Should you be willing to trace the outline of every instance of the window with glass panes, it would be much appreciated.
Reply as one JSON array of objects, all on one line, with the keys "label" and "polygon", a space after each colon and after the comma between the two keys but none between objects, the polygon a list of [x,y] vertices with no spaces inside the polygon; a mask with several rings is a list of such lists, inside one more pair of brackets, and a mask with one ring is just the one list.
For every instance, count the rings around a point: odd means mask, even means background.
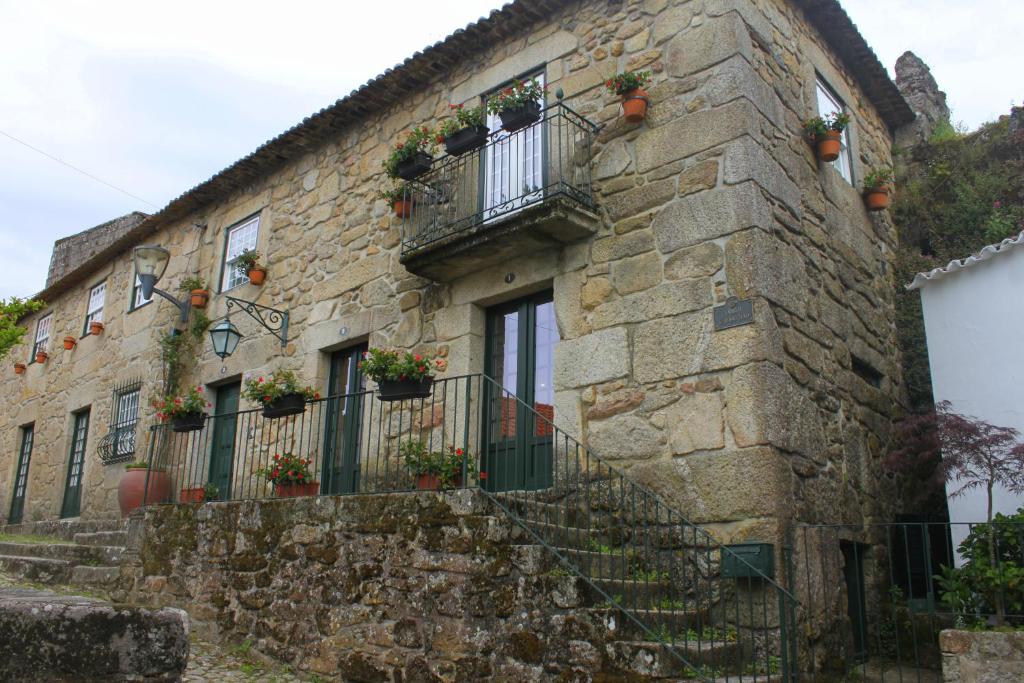
[{"label": "window with glass panes", "polygon": [[105,300],[105,295],[106,283],[102,282],[91,289],[90,291],[86,316],[85,321],[83,334],[88,334],[90,322],[103,322],[103,312]]},{"label": "window with glass panes", "polygon": [[37,322],[36,331],[30,362],[34,362],[36,355],[39,351],[47,351],[52,323],[52,314],[48,314],[42,318]]},{"label": "window with glass panes", "polygon": [[238,256],[248,250],[255,250],[257,245],[259,222],[259,217],[255,216],[228,230],[223,269],[222,292],[248,282],[247,274],[238,272],[235,266]]},{"label": "window with glass panes", "polygon": [[138,420],[140,388],[132,388],[116,394],[116,403],[114,413],[114,423],[111,427],[116,439],[115,456],[123,456],[133,453],[135,449],[134,431]]},{"label": "window with glass panes", "polygon": [[24,510],[29,468],[34,437],[34,425],[22,426],[21,443],[15,477],[11,507],[8,522],[12,524],[21,522]]},{"label": "window with glass panes", "polygon": [[[843,113],[845,108],[842,102],[830,87],[819,77],[816,81],[816,93],[818,113],[822,118],[831,113]],[[842,177],[852,184],[853,180],[850,141],[850,125],[842,132],[841,141],[841,150],[839,158],[832,162],[834,167]]]},{"label": "window with glass panes", "polygon": [[152,296],[148,299],[144,297],[140,281],[137,275],[134,281],[132,296],[132,305],[131,310],[136,309],[152,301]]}]

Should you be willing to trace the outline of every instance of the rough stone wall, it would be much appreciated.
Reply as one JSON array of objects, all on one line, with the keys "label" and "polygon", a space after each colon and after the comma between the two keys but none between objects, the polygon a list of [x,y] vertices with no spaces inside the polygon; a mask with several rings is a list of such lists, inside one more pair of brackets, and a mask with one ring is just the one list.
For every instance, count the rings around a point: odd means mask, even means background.
[{"label": "rough stone wall", "polygon": [[979,683],[1020,680],[1024,673],[1024,634],[1016,632],[946,630],[940,633],[939,643],[942,651],[942,662],[943,680],[947,683]]},{"label": "rough stone wall", "polygon": [[[602,621],[581,608],[581,587],[575,578],[547,571],[542,548],[518,544],[517,531],[506,518],[493,517],[481,493],[467,490],[438,494],[334,497],[150,508],[133,533],[142,540],[129,598],[142,604],[182,607],[224,639],[250,639],[258,650],[309,672],[340,675],[346,680],[573,680],[629,663],[615,662],[604,646],[610,633]],[[647,680],[634,673],[632,680]]]},{"label": "rough stone wall", "polygon": [[[183,235],[194,221],[209,225],[190,263],[209,281],[218,283],[227,227],[252,214],[260,214],[259,250],[270,268],[265,287],[242,286],[230,294],[291,311],[291,341],[282,358],[276,339],[241,319],[244,341],[224,363],[205,347],[187,381],[209,383],[287,365],[318,387],[326,383],[329,351],[360,341],[448,356],[450,375],[482,371],[485,306],[553,287],[560,337],[555,363],[556,423],[726,539],[776,540],[786,519],[846,521],[860,516],[879,489],[877,459],[887,440],[893,396],[902,392],[893,334],[891,262],[896,236],[889,220],[866,215],[857,189],[817,162],[801,135],[800,122],[814,113],[814,70],[822,72],[852,109],[856,175],[888,161],[890,138],[868,99],[796,10],[782,0],[635,0],[627,3],[579,2],[525,32],[488,46],[449,74],[410,94],[402,106],[382,113],[164,232],[155,242]],[[543,65],[551,91],[561,88],[571,106],[600,125],[593,167],[602,228],[592,240],[517,259],[441,285],[410,275],[399,262],[400,225],[374,193],[385,183],[380,164],[398,135],[446,114],[448,102],[472,101],[512,77]],[[604,90],[603,81],[618,70],[649,68],[655,73],[647,122],[624,125],[617,99]],[[732,295],[753,299],[756,324],[713,332],[712,308]],[[878,390],[852,372],[852,354],[885,375]],[[7,429],[2,457],[13,472],[13,430]],[[68,429],[64,399],[55,414],[54,434]],[[154,368],[152,338],[138,349],[146,367]],[[224,313],[224,297],[213,295],[210,316]],[[64,470],[57,468],[52,489],[59,494]]]},{"label": "rough stone wall", "polygon": [[55,241],[46,282],[48,287],[76,268],[82,265],[97,253],[124,235],[146,218],[146,214],[139,212],[132,212],[77,234]]}]

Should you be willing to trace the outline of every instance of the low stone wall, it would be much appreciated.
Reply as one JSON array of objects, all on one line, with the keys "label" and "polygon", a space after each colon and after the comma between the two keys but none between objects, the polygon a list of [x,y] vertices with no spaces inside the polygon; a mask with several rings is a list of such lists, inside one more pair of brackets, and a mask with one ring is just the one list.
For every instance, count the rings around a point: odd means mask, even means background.
[{"label": "low stone wall", "polygon": [[969,631],[959,630],[946,630],[941,632],[939,641],[942,654],[943,679],[948,683],[999,683],[1024,680],[1024,632]]},{"label": "low stone wall", "polygon": [[630,665],[616,660],[613,635],[598,611],[583,609],[583,587],[578,580],[548,568],[542,547],[528,545],[512,522],[494,514],[484,496],[475,490],[439,493],[326,497],[153,507],[133,523],[140,558],[132,572],[131,599],[144,604],[180,606],[214,627],[215,635],[228,640],[248,639],[261,652],[305,670],[357,681],[426,680],[546,680],[611,670],[621,676]]}]

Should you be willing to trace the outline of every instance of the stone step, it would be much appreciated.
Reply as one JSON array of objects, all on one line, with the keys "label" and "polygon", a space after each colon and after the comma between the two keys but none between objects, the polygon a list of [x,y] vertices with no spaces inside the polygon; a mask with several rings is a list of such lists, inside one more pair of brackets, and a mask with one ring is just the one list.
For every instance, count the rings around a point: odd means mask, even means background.
[{"label": "stone step", "polygon": [[86,532],[76,533],[73,538],[74,542],[80,545],[95,546],[125,546],[127,543],[127,532],[122,530],[116,531],[108,531]]},{"label": "stone step", "polygon": [[590,550],[596,547],[605,546],[614,548],[621,546],[623,537],[621,527],[604,527],[588,529],[562,525],[528,521],[527,525],[548,544],[556,547],[580,550]]},{"label": "stone step", "polygon": [[116,583],[120,576],[120,567],[114,566],[97,566],[79,565],[72,568],[69,581],[71,585],[80,586],[88,586],[101,587],[110,586]]},{"label": "stone step", "polygon": [[672,647],[662,643],[646,641],[623,641],[610,642],[606,649],[612,666],[617,670],[640,677],[664,678],[693,676],[694,671],[691,667],[700,667],[703,675],[718,676],[739,672],[745,668],[746,662],[740,647],[737,643],[678,641]]},{"label": "stone step", "polygon": [[606,526],[614,522],[615,517],[607,512],[590,509],[586,506],[572,503],[567,501],[557,502],[546,502],[513,497],[509,497],[501,500],[525,521],[532,523],[542,523],[563,526],[589,528]]},{"label": "stone step", "polygon": [[47,584],[65,583],[71,575],[71,563],[66,560],[49,558],[29,557],[10,555],[0,555],[0,570],[26,580]]},{"label": "stone step", "polygon": [[[653,631],[659,632],[663,629],[669,633],[680,636],[689,630],[700,631],[709,623],[706,611],[696,610],[630,610],[631,614]],[[623,610],[613,607],[594,607],[585,610],[592,618],[599,621],[620,639],[627,640],[648,640],[647,631],[630,618],[623,614]]]},{"label": "stone step", "polygon": [[[668,601],[680,598],[678,590],[666,582],[637,580],[639,581],[604,578],[593,578],[584,587],[584,596],[591,606],[610,606],[617,605],[630,610],[656,610]],[[613,605],[608,605],[608,599],[603,595],[595,587],[612,598]]]},{"label": "stone step", "polygon": [[32,543],[0,541],[0,555],[62,559],[78,564],[115,565],[120,563],[124,552],[124,546],[88,546],[69,543]]},{"label": "stone step", "polygon": [[117,519],[95,520],[81,520],[76,518],[70,519],[54,520],[31,522],[0,526],[0,535],[25,535],[58,537],[64,540],[71,541],[76,533],[91,533],[103,531],[123,531],[126,527],[126,521]]}]

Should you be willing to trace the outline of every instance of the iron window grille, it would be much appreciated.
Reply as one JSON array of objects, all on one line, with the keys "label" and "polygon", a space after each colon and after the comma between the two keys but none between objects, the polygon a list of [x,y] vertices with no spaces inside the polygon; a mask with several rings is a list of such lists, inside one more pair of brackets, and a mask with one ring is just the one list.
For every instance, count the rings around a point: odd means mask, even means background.
[{"label": "iron window grille", "polygon": [[238,272],[236,268],[237,259],[244,251],[256,249],[258,240],[259,216],[256,215],[228,230],[223,267],[222,291],[227,291],[248,282],[248,278],[246,274]]},{"label": "iron window grille", "polygon": [[52,324],[53,313],[50,313],[43,317],[37,322],[35,338],[30,359],[30,363],[34,362],[38,352],[47,350]]},{"label": "iron window grille", "polygon": [[91,322],[103,322],[103,312],[105,301],[106,282],[104,281],[93,287],[90,291],[87,312],[83,329],[83,336],[89,334],[89,327]]},{"label": "iron window grille", "polygon": [[113,390],[109,431],[99,442],[97,451],[102,462],[108,464],[128,461],[133,458],[136,447],[136,438],[141,390],[141,380],[134,380],[120,385]]}]

